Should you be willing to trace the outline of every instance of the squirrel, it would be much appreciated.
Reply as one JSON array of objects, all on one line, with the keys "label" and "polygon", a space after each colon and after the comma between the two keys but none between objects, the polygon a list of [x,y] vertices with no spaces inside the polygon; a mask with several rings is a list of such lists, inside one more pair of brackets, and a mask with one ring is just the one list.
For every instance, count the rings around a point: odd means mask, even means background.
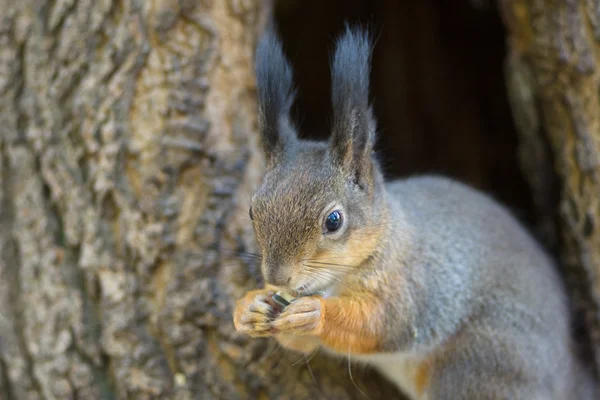
[{"label": "squirrel", "polygon": [[[376,123],[369,97],[369,80],[373,40],[367,29],[348,26],[337,40],[331,66],[332,133],[328,142],[299,139],[289,113],[295,97],[292,71],[274,27],[266,30],[256,48],[256,72],[260,138],[266,159],[266,171],[261,185],[252,198],[249,212],[262,256],[261,269],[265,282],[264,288],[250,292],[237,301],[233,318],[236,331],[255,337],[273,336],[286,348],[305,353],[321,350],[373,366],[412,399],[514,399],[533,400],[598,398],[598,391],[591,373],[577,357],[573,343],[567,294],[554,261],[508,210],[486,194],[450,178],[427,174],[386,182],[374,152]],[[280,290],[296,298],[280,311],[271,297]]]}]

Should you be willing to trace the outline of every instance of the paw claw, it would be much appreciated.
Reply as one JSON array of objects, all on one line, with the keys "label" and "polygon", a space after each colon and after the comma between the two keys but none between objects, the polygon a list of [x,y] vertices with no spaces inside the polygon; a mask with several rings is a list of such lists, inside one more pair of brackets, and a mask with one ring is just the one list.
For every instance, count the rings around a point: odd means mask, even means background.
[{"label": "paw claw", "polygon": [[288,334],[305,335],[310,335],[315,334],[319,331],[321,322],[321,304],[319,300],[311,297],[299,299],[288,306],[280,316],[273,321],[272,326],[276,332],[280,332]]},{"label": "paw claw", "polygon": [[273,311],[272,306],[267,303],[268,295],[267,291],[255,291],[247,294],[245,297],[238,301],[234,314],[234,324],[237,331],[255,337],[270,336],[272,313]]},{"label": "paw claw", "polygon": [[272,307],[268,304],[264,302],[260,301],[256,302],[254,302],[249,305],[248,310],[257,313],[266,314],[270,314],[274,311]]}]

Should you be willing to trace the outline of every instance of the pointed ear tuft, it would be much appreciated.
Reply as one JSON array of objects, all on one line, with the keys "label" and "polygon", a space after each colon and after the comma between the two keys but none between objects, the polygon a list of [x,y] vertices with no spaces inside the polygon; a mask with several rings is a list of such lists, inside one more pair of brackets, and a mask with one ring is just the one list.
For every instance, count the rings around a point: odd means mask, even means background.
[{"label": "pointed ear tuft", "polygon": [[371,155],[374,146],[376,125],[369,102],[369,85],[372,44],[372,37],[366,29],[352,28],[347,25],[345,31],[338,40],[331,67],[332,86],[333,123],[330,150],[334,161],[362,185],[369,183],[364,181],[369,178],[371,169]]},{"label": "pointed ear tuft", "polygon": [[293,76],[292,69],[285,56],[274,26],[270,25],[264,33],[257,47],[256,54],[256,73],[259,109],[259,128],[262,142],[268,164],[272,164],[284,150],[285,146],[295,139],[296,135],[290,119],[290,110],[295,98],[295,92],[293,86]]}]

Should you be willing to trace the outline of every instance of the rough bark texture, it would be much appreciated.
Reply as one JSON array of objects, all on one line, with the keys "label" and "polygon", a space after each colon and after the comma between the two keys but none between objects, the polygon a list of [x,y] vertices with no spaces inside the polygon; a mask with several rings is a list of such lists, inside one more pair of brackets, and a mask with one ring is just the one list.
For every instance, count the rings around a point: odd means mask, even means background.
[{"label": "rough bark texture", "polygon": [[555,173],[559,178],[558,211],[562,258],[577,307],[582,310],[595,351],[596,362],[600,366],[600,108],[598,92],[600,81],[600,3],[596,0],[578,1],[502,0],[500,6],[509,34],[509,55],[506,69],[514,115],[522,138],[521,161],[528,172],[538,210],[546,216],[548,231],[552,231],[555,196],[551,182]]},{"label": "rough bark texture", "polygon": [[235,334],[231,318],[232,301],[259,282],[258,265],[237,256],[236,251],[256,251],[247,212],[250,195],[260,179],[263,161],[257,151],[252,52],[268,3],[258,0],[165,0],[147,1],[125,0],[0,0],[0,327],[0,392],[5,399],[245,398],[346,399],[363,397],[362,390],[372,398],[396,398],[397,393],[369,371],[355,367],[356,387],[350,379],[347,362],[315,357],[309,364],[296,355],[279,350],[273,341],[253,340]]}]

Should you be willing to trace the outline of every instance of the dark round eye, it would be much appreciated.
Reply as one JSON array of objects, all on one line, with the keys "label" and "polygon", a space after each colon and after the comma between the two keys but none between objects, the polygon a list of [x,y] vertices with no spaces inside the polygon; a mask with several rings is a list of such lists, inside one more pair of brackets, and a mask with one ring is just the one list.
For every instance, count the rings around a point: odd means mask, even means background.
[{"label": "dark round eye", "polygon": [[252,221],[253,219],[253,217],[252,206],[250,206],[249,211],[249,216]]},{"label": "dark round eye", "polygon": [[328,232],[334,232],[338,230],[341,226],[342,222],[342,216],[340,212],[338,211],[332,211],[327,217],[325,223],[325,228],[326,228]]}]

